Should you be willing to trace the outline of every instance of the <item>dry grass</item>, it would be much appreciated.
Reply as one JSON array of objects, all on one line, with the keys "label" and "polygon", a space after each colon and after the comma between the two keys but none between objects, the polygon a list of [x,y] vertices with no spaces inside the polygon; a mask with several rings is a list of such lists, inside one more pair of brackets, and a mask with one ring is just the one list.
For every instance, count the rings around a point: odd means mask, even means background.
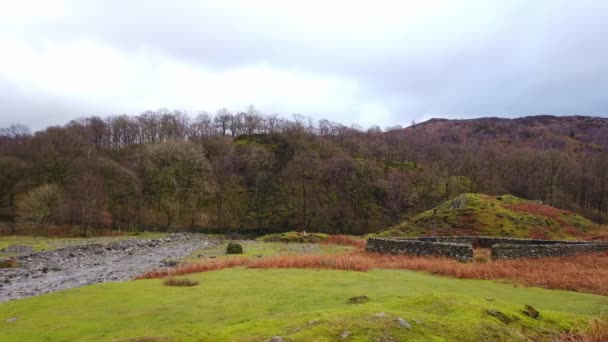
[{"label": "dry grass", "polygon": [[586,327],[581,329],[577,327],[576,331],[569,332],[559,337],[559,341],[566,342],[601,342],[608,341],[608,320],[600,318],[593,318]]},{"label": "dry grass", "polygon": [[348,246],[352,246],[358,249],[363,250],[366,245],[366,240],[361,238],[351,237],[353,236],[339,235],[331,235],[321,242],[322,244],[341,245]]},{"label": "dry grass", "polygon": [[485,248],[475,248],[474,251],[473,261],[479,263],[486,263],[491,261],[491,249]]},{"label": "dry grass", "polygon": [[199,281],[191,279],[185,278],[168,278],[162,283],[167,286],[186,287],[195,286],[199,284]]},{"label": "dry grass", "polygon": [[335,255],[282,255],[263,258],[228,258],[199,261],[174,268],[153,270],[142,275],[137,279],[154,278],[164,278],[173,276],[242,266],[252,268],[298,268],[331,269],[357,271],[365,271],[376,268],[385,269],[404,269],[430,272],[434,274],[462,278],[505,280],[524,285],[608,295],[608,253],[599,253],[557,258],[502,260],[483,263],[461,263],[450,259],[379,254],[360,251]]},{"label": "dry grass", "polygon": [[19,267],[19,264],[16,259],[11,258],[11,259],[4,260],[0,261],[0,268],[15,268]]},{"label": "dry grass", "polygon": [[212,271],[228,268],[242,266],[247,266],[248,259],[244,257],[235,257],[233,258],[224,258],[210,259],[196,262],[181,264],[177,267],[173,268],[162,268],[149,271],[138,277],[135,279],[145,279],[164,278],[188,274]]}]

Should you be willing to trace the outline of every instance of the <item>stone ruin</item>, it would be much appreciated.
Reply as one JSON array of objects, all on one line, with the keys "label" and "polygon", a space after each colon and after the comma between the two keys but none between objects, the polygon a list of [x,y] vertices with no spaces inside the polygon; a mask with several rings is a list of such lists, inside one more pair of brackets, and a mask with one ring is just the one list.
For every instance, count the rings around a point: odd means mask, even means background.
[{"label": "stone ruin", "polygon": [[395,254],[400,254],[420,256],[431,256],[451,258],[463,262],[467,262],[473,260],[473,247],[490,248],[492,260],[523,258],[538,258],[568,256],[585,253],[602,252],[608,252],[608,242],[559,240],[546,240],[480,236],[447,236],[443,237],[384,238],[369,238],[366,247],[366,251]]}]

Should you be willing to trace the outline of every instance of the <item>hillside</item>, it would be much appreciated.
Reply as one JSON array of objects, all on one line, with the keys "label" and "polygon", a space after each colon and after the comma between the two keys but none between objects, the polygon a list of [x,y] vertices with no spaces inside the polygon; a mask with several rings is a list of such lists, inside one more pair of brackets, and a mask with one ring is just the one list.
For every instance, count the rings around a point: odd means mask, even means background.
[{"label": "hillside", "polygon": [[584,116],[564,116],[538,115],[511,119],[494,117],[460,120],[438,119],[432,119],[404,129],[411,134],[420,134],[444,143],[468,144],[489,143],[495,142],[505,146],[521,147],[526,146],[542,150],[553,149],[577,151],[589,150],[598,151],[608,149],[608,118]]},{"label": "hillside", "polygon": [[441,235],[478,235],[562,239],[587,238],[604,233],[606,229],[573,212],[552,207],[536,201],[525,200],[511,195],[491,196],[480,194],[461,194],[453,199],[445,202],[434,208],[417,215],[395,227],[377,234],[381,236],[418,236]]}]

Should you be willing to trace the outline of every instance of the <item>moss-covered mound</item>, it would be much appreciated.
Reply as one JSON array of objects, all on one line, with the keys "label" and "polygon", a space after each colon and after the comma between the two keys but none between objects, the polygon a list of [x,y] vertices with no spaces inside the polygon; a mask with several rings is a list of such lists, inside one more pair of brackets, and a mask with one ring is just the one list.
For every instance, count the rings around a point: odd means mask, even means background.
[{"label": "moss-covered mound", "polygon": [[326,239],[329,235],[321,233],[316,233],[296,232],[293,231],[289,232],[264,235],[256,240],[263,242],[272,242],[295,243],[317,243],[322,241]]},{"label": "moss-covered mound", "polygon": [[502,236],[547,239],[563,239],[584,238],[599,234],[605,229],[589,220],[570,211],[560,209],[546,205],[536,201],[525,200],[511,195],[493,196],[469,193],[460,195],[453,199],[443,203],[435,208],[422,213],[397,226],[374,235],[379,236],[419,236],[442,235],[473,235]]}]

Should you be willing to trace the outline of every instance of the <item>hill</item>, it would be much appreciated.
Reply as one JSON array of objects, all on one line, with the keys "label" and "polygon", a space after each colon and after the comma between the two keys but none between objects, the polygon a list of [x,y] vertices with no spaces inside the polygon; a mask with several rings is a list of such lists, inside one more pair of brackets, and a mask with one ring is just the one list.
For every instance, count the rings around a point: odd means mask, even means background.
[{"label": "hill", "polygon": [[569,211],[545,205],[537,201],[527,200],[510,195],[494,196],[467,193],[458,196],[416,216],[388,230],[378,233],[379,236],[419,236],[442,235],[477,235],[551,239],[560,239],[589,238],[603,233],[606,229],[581,216]]},{"label": "hill", "polygon": [[511,119],[493,117],[462,120],[439,119],[435,118],[404,129],[411,134],[419,134],[439,141],[443,143],[467,144],[490,143],[498,143],[505,146],[521,147],[526,146],[541,150],[552,149],[579,151],[589,150],[600,151],[608,148],[608,118],[584,116],[564,116],[539,115]]}]

